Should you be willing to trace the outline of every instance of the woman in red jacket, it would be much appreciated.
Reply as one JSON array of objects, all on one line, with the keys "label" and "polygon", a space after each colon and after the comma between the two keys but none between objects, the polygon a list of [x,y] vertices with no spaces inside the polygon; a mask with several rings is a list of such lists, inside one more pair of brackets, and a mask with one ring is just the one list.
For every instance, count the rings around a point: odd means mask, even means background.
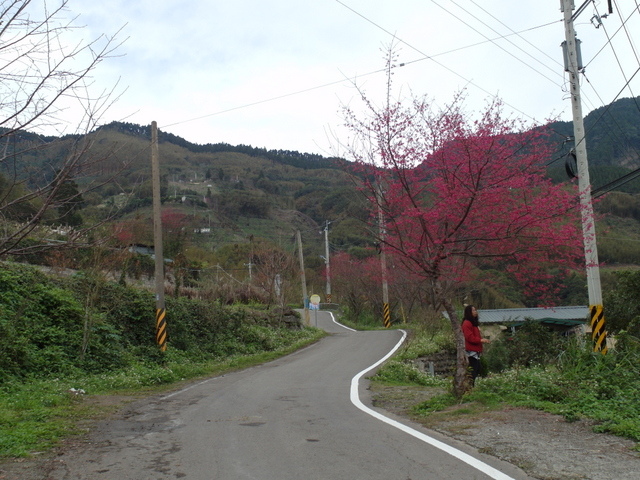
[{"label": "woman in red jacket", "polygon": [[466,305],[464,312],[464,317],[462,323],[462,330],[465,340],[465,349],[468,357],[470,369],[470,375],[473,386],[475,384],[475,380],[480,371],[480,356],[483,350],[483,343],[489,343],[488,339],[482,338],[479,328],[479,323],[478,314],[476,308],[471,305]]}]

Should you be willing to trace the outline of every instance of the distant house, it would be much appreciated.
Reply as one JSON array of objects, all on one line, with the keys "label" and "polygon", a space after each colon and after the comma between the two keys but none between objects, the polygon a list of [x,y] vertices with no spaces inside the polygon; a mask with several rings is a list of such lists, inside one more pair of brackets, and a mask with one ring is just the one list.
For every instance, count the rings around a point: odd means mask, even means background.
[{"label": "distant house", "polygon": [[[128,248],[128,252],[135,253],[141,255],[149,256],[153,259],[155,259],[155,251],[153,245],[132,244]],[[167,263],[173,263],[173,260],[165,257],[164,262]]]},{"label": "distant house", "polygon": [[129,246],[128,250],[129,252],[138,254],[143,255],[153,256],[155,252],[154,251],[154,247],[152,246],[140,244],[133,244]]}]

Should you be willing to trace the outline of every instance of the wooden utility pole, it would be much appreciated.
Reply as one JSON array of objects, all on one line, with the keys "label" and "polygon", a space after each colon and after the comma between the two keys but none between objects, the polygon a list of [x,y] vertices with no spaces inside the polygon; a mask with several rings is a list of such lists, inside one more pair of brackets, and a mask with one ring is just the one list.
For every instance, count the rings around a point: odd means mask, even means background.
[{"label": "wooden utility pole", "polygon": [[583,69],[579,47],[574,28],[574,20],[592,0],[586,1],[574,15],[574,0],[561,0],[561,9],[564,13],[565,33],[565,42],[563,42],[565,69],[569,74],[571,99],[573,118],[575,151],[577,166],[584,249],[585,255],[590,309],[590,321],[594,343],[594,351],[607,352],[605,323],[600,278],[595,226],[595,219],[591,195],[591,187],[588,166],[585,134],[580,93],[579,75]]},{"label": "wooden utility pole", "polygon": [[384,224],[384,217],[382,209],[382,188],[379,184],[376,189],[378,208],[379,237],[380,241],[380,259],[381,265],[382,285],[383,307],[383,324],[388,329],[391,325],[388,284],[387,266],[384,241],[385,243],[386,230]]},{"label": "wooden utility pole", "polygon": [[309,326],[310,324],[309,301],[306,283],[306,279],[304,263],[303,250],[302,244],[301,235],[299,230],[297,230],[296,235],[299,251],[299,255],[300,271],[302,288],[303,298],[303,306],[304,310],[303,321],[304,325]]},{"label": "wooden utility pole", "polygon": [[167,337],[166,324],[166,315],[164,293],[164,261],[162,239],[161,206],[161,199],[158,146],[157,129],[157,124],[154,120],[151,125],[151,151],[153,206],[154,232],[155,274],[156,304],[156,341],[162,352],[166,351],[166,341]]}]

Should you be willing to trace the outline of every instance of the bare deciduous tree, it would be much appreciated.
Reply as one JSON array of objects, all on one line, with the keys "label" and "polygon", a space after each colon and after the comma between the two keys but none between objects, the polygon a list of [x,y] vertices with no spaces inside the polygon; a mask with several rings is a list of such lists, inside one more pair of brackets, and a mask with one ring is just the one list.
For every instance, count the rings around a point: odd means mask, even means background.
[{"label": "bare deciduous tree", "polygon": [[[39,227],[45,222],[66,224],[81,203],[83,194],[110,180],[102,178],[99,182],[83,182],[79,189],[76,180],[92,172],[98,162],[104,161],[112,152],[92,152],[91,148],[97,136],[95,131],[103,114],[117,98],[116,85],[111,89],[97,91],[93,74],[103,61],[113,56],[120,44],[116,37],[103,35],[96,39],[87,41],[78,40],[78,34],[83,32],[74,19],[67,20],[67,0],[9,0],[0,3],[0,255],[22,254],[53,247],[46,239],[52,233]],[[93,226],[76,226],[61,245],[71,246],[86,242],[86,234]],[[32,242],[23,242],[29,236]]]},{"label": "bare deciduous tree", "polygon": [[285,303],[285,293],[295,277],[295,266],[296,264],[294,255],[280,248],[265,242],[256,242],[251,261],[256,267],[253,281],[254,285],[263,290],[270,302],[278,306],[283,307]]}]

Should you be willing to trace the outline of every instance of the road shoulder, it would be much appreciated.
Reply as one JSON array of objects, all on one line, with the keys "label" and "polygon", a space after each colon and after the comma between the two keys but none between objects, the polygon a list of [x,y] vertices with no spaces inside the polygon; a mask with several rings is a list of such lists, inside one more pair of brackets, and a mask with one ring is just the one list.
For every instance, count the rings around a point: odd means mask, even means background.
[{"label": "road shoulder", "polygon": [[453,407],[444,415],[437,415],[430,418],[418,417],[411,412],[412,407],[438,393],[434,388],[386,386],[371,384],[371,400],[374,406],[417,423],[476,448],[479,452],[488,454],[519,467],[533,477],[546,480],[637,480],[640,466],[640,453],[634,451],[635,441],[606,434],[594,433],[592,423],[582,420],[567,423],[563,417],[531,409],[509,408],[469,415],[463,407]]}]

